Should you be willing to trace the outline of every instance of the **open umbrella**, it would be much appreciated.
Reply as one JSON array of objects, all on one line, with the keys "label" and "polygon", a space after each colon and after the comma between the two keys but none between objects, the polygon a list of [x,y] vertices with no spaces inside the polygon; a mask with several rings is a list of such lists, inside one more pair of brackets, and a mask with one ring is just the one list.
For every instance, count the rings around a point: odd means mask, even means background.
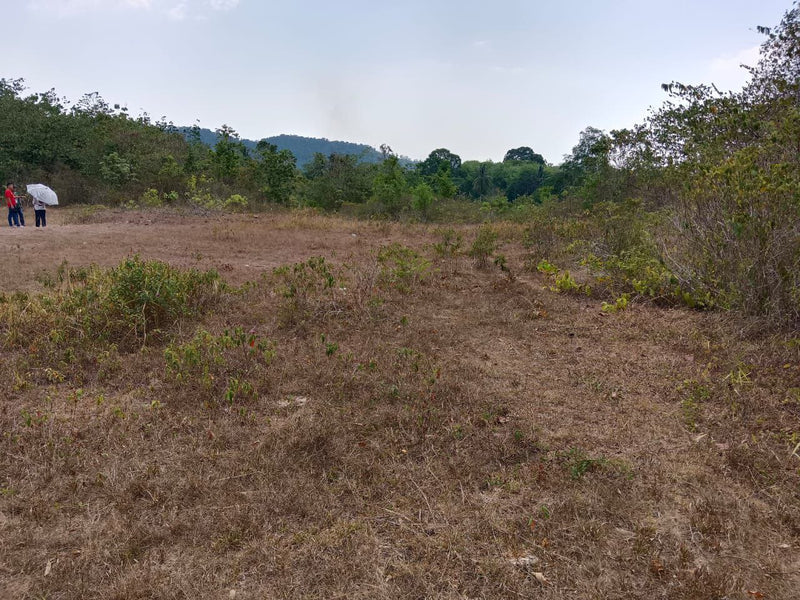
[{"label": "open umbrella", "polygon": [[29,184],[27,187],[27,192],[41,203],[52,206],[58,205],[58,199],[56,193],[49,187],[43,184]]}]

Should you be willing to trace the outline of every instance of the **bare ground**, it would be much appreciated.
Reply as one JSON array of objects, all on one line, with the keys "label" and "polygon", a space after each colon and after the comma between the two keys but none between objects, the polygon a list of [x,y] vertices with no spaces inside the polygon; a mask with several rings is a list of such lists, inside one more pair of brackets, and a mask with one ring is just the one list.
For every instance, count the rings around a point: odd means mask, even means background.
[{"label": "bare ground", "polygon": [[[27,363],[25,350],[3,350],[0,413],[0,598],[758,598],[793,599],[800,586],[800,359],[797,342],[754,332],[750,324],[729,316],[637,305],[617,314],[601,315],[598,299],[554,293],[543,276],[523,270],[524,251],[508,227],[504,249],[515,279],[493,267],[479,270],[467,257],[438,258],[429,246],[439,239],[432,227],[361,223],[302,214],[212,216],[109,211],[86,219],[77,210],[53,211],[47,231],[0,229],[0,290],[39,292],[60,264],[113,266],[133,253],[184,267],[215,268],[233,285],[254,282],[196,323],[182,323],[177,340],[188,341],[199,326],[215,333],[238,326],[273,341],[277,358],[263,371],[251,372],[254,395],[225,401],[218,389],[177,382],[166,373],[163,346],[98,358],[96,364],[79,372],[65,365],[62,379]],[[310,298],[308,313],[289,312],[269,276],[273,267],[306,260],[316,255],[341,268],[340,286],[323,299]],[[375,252],[393,241],[415,248],[433,261],[432,274],[406,291],[379,285]]]}]

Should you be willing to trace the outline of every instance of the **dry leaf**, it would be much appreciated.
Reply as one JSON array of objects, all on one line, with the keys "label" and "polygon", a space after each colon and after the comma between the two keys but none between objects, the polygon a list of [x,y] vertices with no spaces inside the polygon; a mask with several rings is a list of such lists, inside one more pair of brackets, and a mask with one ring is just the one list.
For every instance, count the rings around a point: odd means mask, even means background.
[{"label": "dry leaf", "polygon": [[760,599],[765,597],[764,594],[758,591],[754,590],[748,590],[747,593],[755,598]]},{"label": "dry leaf", "polygon": [[534,572],[533,574],[536,579],[539,583],[543,585],[547,585],[550,583],[543,573],[539,572]]},{"label": "dry leaf", "polygon": [[659,577],[663,575],[665,571],[665,567],[660,559],[655,558],[651,560],[650,570],[653,574]]},{"label": "dry leaf", "polygon": [[51,559],[47,561],[45,569],[44,574],[45,577],[50,575],[52,567],[52,564],[53,560]]},{"label": "dry leaf", "polygon": [[527,555],[529,556],[517,557],[510,559],[511,563],[516,566],[527,566],[535,564],[539,562],[539,558],[533,555]]}]

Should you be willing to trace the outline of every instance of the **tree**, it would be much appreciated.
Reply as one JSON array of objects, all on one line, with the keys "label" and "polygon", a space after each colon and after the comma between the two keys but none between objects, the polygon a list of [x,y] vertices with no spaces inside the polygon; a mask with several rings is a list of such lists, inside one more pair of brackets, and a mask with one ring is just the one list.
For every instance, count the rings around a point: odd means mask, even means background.
[{"label": "tree", "polygon": [[508,187],[506,193],[508,200],[512,202],[521,196],[532,196],[542,184],[544,177],[544,165],[540,163],[525,163],[517,171],[512,181]]},{"label": "tree", "polygon": [[267,200],[282,203],[287,203],[294,188],[296,173],[296,160],[293,154],[287,150],[278,150],[276,146],[261,139],[257,145],[256,150],[259,160],[253,162],[256,182],[260,192]]},{"label": "tree", "polygon": [[454,175],[460,168],[462,163],[461,158],[457,155],[444,148],[440,148],[431,152],[425,161],[418,164],[418,169],[421,174],[428,177],[435,175],[445,168]]},{"label": "tree", "polygon": [[796,1],[791,9],[785,13],[779,25],[775,28],[757,27],[758,31],[768,37],[761,47],[759,61],[755,67],[744,67],[753,75],[750,83],[746,86],[744,96],[749,100],[762,102],[766,100],[786,99],[800,108],[800,7]]},{"label": "tree", "polygon": [[224,125],[216,131],[218,138],[217,142],[211,154],[211,161],[214,174],[219,180],[230,184],[236,179],[247,155],[247,150],[243,143],[239,140],[238,134],[230,126]]},{"label": "tree", "polygon": [[488,167],[487,163],[480,163],[476,175],[472,182],[472,190],[478,197],[482,197],[488,194],[491,188],[491,184],[488,172]]},{"label": "tree", "polygon": [[409,204],[409,187],[402,169],[399,165],[398,158],[390,153],[387,157],[381,164],[373,183],[373,190],[371,202],[379,203],[388,214],[396,215]]},{"label": "tree", "polygon": [[343,203],[363,203],[369,198],[371,191],[370,182],[367,175],[366,166],[359,165],[357,156],[333,154],[327,158],[317,152],[312,163],[306,167],[306,175],[308,179],[306,190],[307,199],[310,204],[328,210],[338,210]]},{"label": "tree", "polygon": [[515,161],[526,162],[532,162],[544,165],[546,160],[539,154],[534,152],[530,147],[518,147],[520,148],[511,149],[505,154],[503,162]]}]

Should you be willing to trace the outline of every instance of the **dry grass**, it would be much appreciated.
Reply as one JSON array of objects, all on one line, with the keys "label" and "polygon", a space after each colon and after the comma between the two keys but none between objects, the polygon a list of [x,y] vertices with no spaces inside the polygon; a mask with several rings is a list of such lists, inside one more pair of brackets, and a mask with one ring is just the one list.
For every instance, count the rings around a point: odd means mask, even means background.
[{"label": "dry grass", "polygon": [[[230,294],[197,322],[183,322],[173,332],[172,348],[188,348],[201,328],[218,340],[238,327],[248,336],[242,345],[230,344],[197,369],[167,370],[163,343],[126,354],[107,353],[74,369],[36,361],[25,346],[4,347],[0,370],[0,597],[17,598],[560,598],[791,599],[800,587],[800,346],[794,341],[740,334],[741,324],[728,317],[638,305],[614,315],[600,315],[599,300],[553,293],[543,275],[522,273],[523,253],[512,225],[502,235],[513,280],[494,266],[479,271],[466,256],[440,259],[427,247],[439,239],[431,227],[356,223],[306,214],[223,217],[149,217],[148,227],[116,222],[53,227],[51,241],[5,233],[0,243],[42,250],[15,272],[0,272],[4,290],[38,288],[35,277],[60,252],[73,264],[111,264],[131,249],[182,266],[216,266],[232,284],[253,282]],[[303,261],[324,255],[336,284],[308,286],[302,303],[292,303],[271,267]],[[428,277],[403,280],[382,275],[376,252],[391,241],[414,247],[434,263]],[[12,328],[0,304],[0,334]],[[469,242],[474,230],[459,228]]]}]

